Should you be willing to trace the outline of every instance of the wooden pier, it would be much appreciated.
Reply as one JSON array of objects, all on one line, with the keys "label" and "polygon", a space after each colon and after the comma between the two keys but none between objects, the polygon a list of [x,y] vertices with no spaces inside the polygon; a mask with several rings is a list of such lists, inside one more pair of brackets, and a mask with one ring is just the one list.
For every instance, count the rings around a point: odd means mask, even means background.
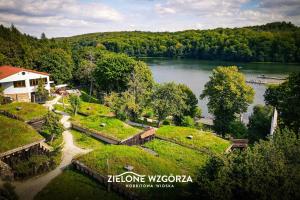
[{"label": "wooden pier", "polygon": [[284,78],[280,78],[272,77],[268,78],[264,77],[266,78],[260,78],[248,80],[246,80],[247,83],[252,84],[264,85],[269,84],[280,84],[286,81],[286,79]]}]

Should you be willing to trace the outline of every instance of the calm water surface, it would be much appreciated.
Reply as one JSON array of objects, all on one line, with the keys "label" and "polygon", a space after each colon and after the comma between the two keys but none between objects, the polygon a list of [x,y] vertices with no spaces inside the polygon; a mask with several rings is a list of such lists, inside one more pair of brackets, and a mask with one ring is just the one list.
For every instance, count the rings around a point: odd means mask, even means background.
[{"label": "calm water surface", "polygon": [[[236,62],[214,61],[208,61],[189,59],[177,59],[155,58],[147,58],[143,59],[151,68],[155,79],[158,83],[173,81],[179,83],[183,83],[190,87],[197,96],[198,98],[204,88],[205,83],[209,81],[209,77],[212,73],[212,70],[217,66],[224,66],[237,65],[245,75],[247,80],[255,79],[259,75],[266,74],[264,75],[280,77],[285,76],[292,72],[300,72],[300,64],[264,63],[240,63]],[[246,120],[252,111],[253,105],[260,104],[264,104],[264,95],[266,88],[264,85],[257,85],[251,84],[255,91],[255,96],[254,103],[250,105],[248,111],[243,115]],[[201,100],[199,98],[199,106],[201,107],[203,115],[206,117],[210,117],[206,104],[207,104],[207,99]]]}]

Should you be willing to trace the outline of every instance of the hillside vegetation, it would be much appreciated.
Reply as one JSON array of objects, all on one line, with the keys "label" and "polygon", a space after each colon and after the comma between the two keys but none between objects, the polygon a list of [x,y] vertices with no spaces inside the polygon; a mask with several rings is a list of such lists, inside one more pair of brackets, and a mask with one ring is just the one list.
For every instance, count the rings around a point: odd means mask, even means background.
[{"label": "hillside vegetation", "polygon": [[190,30],[178,32],[121,32],[95,33],[76,36],[69,38],[63,38],[75,45],[97,46],[106,49],[110,51],[126,53],[130,56],[143,57],[178,57],[204,59],[239,61],[280,62],[300,62],[300,29],[291,23],[279,22],[267,24],[266,25],[240,28],[220,28],[209,30]]},{"label": "hillside vegetation", "polygon": [[89,178],[82,174],[76,172],[72,170],[67,170],[53,180],[40,192],[38,194],[34,199],[37,200],[48,200],[59,199],[61,200],[80,199],[99,200],[97,199],[110,200],[117,200],[122,198],[112,192],[108,192],[106,188],[95,181]]},{"label": "hillside vegetation", "polygon": [[[156,135],[161,138],[166,139],[179,144],[193,148],[201,150],[208,150],[215,153],[221,153],[225,151],[229,146],[230,142],[212,134],[213,133],[200,131],[199,130],[187,127],[169,126],[163,126],[157,130]],[[192,139],[189,139],[188,136],[192,136]]]},{"label": "hillside vegetation", "polygon": [[46,115],[48,111],[47,108],[39,104],[34,103],[20,102],[16,102],[12,103],[3,105],[0,106],[0,111],[4,111],[14,115],[20,118],[21,120],[28,121],[41,118],[45,116]]},{"label": "hillside vegetation", "polygon": [[0,115],[0,145],[0,153],[19,147],[35,142],[39,141],[43,139],[43,137],[37,133],[34,129],[25,123],[23,122]]}]

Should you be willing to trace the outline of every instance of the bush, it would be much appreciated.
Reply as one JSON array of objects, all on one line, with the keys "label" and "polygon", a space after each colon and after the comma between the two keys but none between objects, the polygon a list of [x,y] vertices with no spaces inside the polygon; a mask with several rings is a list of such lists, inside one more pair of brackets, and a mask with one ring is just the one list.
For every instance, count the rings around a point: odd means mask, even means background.
[{"label": "bush", "polygon": [[195,128],[201,130],[205,129],[204,125],[203,124],[199,122],[195,122]]},{"label": "bush", "polygon": [[253,148],[248,148],[244,151],[233,151],[232,153],[225,155],[212,156],[205,167],[199,170],[197,181],[191,183],[193,189],[190,193],[193,195],[193,199],[206,199],[210,200],[217,199],[229,200],[246,199],[272,199],[277,200],[281,199],[290,200],[300,198],[300,179],[299,172],[300,168],[299,163],[300,144],[299,135],[284,129],[282,132],[277,131],[272,139],[266,141],[262,140],[254,144]]},{"label": "bush", "polygon": [[152,118],[154,114],[153,111],[149,111],[145,113],[144,116],[144,117],[148,118]]},{"label": "bush", "polygon": [[202,114],[202,112],[201,108],[197,107],[195,113],[195,117],[197,118],[201,118]]},{"label": "bush", "polygon": [[255,143],[254,142],[259,140],[260,139],[265,139],[269,133],[270,132],[272,116],[273,114],[273,108],[270,106],[268,106],[256,105],[253,110],[253,114],[249,117],[248,132],[248,136],[251,143]]},{"label": "bush", "polygon": [[234,121],[230,123],[228,127],[228,133],[229,133],[235,137],[236,138],[243,138],[247,137],[247,128],[244,123],[243,123],[239,121]]},{"label": "bush", "polygon": [[169,119],[165,119],[162,124],[165,125],[171,125],[171,120]]},{"label": "bush", "polygon": [[189,116],[184,116],[182,122],[182,126],[189,127],[194,127],[195,125],[194,119]]},{"label": "bush", "polygon": [[127,114],[124,112],[117,112],[116,114],[116,118],[122,120],[123,121],[127,120]]}]

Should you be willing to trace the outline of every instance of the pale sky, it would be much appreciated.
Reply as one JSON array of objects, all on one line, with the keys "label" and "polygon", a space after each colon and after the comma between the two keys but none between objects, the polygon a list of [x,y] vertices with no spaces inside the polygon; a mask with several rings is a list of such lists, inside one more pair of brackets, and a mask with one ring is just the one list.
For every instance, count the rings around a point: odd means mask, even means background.
[{"label": "pale sky", "polygon": [[299,26],[300,24],[300,0],[43,0],[0,0],[0,23],[6,26],[13,24],[24,33],[40,37],[41,33],[45,32],[47,37],[58,37],[75,35],[94,32],[121,31],[177,31],[189,29],[208,29],[220,27],[237,27],[253,25],[259,25],[276,21],[289,21]]}]

